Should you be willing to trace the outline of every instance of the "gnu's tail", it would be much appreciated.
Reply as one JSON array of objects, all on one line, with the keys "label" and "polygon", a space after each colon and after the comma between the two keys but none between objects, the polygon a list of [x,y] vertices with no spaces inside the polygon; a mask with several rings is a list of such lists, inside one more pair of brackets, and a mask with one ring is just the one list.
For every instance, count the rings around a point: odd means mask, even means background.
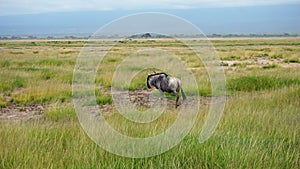
[{"label": "gnu's tail", "polygon": [[183,100],[187,99],[186,98],[186,96],[182,88],[181,87],[181,92]]}]

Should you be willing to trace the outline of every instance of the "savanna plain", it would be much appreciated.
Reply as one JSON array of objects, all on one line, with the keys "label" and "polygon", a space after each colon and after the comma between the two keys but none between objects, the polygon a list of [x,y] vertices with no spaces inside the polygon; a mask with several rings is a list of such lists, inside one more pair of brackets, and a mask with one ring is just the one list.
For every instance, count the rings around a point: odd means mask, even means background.
[{"label": "savanna plain", "polygon": [[[111,96],[112,77],[115,69],[126,57],[130,57],[139,48],[156,48],[170,52],[187,65],[189,71],[196,77],[199,88],[197,92],[201,99],[201,105],[195,124],[189,133],[177,146],[166,152],[156,156],[144,158],[130,158],[118,156],[107,152],[91,140],[81,127],[74,109],[72,92],[73,72],[78,57],[82,48],[88,42],[84,40],[4,40],[0,42],[0,168],[6,169],[11,168],[281,168],[300,168],[300,38],[280,38],[214,38],[209,39],[220,59],[218,65],[224,69],[226,80],[226,93],[217,94],[212,93],[210,81],[204,65],[198,57],[184,44],[177,40],[171,39],[127,39],[118,41],[114,40],[99,40],[95,42],[89,42],[89,47],[98,50],[104,49],[114,44],[98,66],[95,82],[96,103],[109,124],[121,133],[134,137],[145,137],[154,136],[165,131],[173,123],[177,116],[178,110],[170,104],[160,118],[150,123],[138,124],[125,119],[118,112],[114,106],[114,102]],[[199,144],[199,136],[210,106],[210,99],[222,94],[226,94],[227,98],[223,115],[213,135],[205,142]],[[147,93],[151,93],[145,82],[148,72],[152,73],[154,69],[140,70],[128,86],[119,86],[130,90],[132,101],[141,111],[149,108]],[[198,45],[202,43],[200,39],[189,39],[191,44]],[[196,92],[186,86],[184,89],[188,96]],[[174,96],[166,95],[167,99],[173,104]]]}]

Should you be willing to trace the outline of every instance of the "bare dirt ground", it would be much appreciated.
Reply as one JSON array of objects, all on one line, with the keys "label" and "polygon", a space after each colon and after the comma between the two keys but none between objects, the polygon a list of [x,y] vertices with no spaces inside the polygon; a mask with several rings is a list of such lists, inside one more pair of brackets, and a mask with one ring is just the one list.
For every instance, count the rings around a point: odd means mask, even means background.
[{"label": "bare dirt ground", "polygon": [[239,61],[240,60],[230,61],[221,61],[224,63],[229,65],[227,66],[223,66],[224,69],[234,69],[237,67],[233,65],[240,65],[245,64],[246,67],[261,67],[270,65],[274,64],[279,66],[282,67],[287,68],[300,67],[300,63],[285,63],[283,59],[270,59],[267,57],[259,57],[261,58],[250,59]]},{"label": "bare dirt ground", "polygon": [[[42,118],[45,110],[47,106],[45,105],[40,105],[36,104],[25,106],[18,106],[14,104],[9,104],[8,106],[1,109],[0,112],[0,121],[26,121],[35,119]],[[152,94],[151,90],[143,89],[139,89],[137,90],[129,91],[127,95],[123,92],[117,93],[116,96],[117,99],[128,99],[132,105],[136,108],[140,110],[145,110],[149,108],[154,104],[159,103],[163,101],[159,97]],[[117,111],[115,103],[111,104],[103,104],[99,105],[100,111],[106,114],[109,114],[113,112]],[[175,106],[176,103],[175,98],[165,98],[164,99],[166,102],[167,109],[174,110],[176,109]],[[209,105],[211,97],[200,97],[201,105]],[[190,104],[195,105],[197,100],[189,97],[185,100],[185,104]],[[180,103],[182,103],[182,99],[180,96]]]},{"label": "bare dirt ground", "polygon": [[[114,98],[113,96],[115,102],[120,102],[126,105],[126,103],[132,104],[135,108],[136,109],[144,111],[148,109],[155,104],[164,103],[162,102],[166,101],[166,109],[171,110],[176,110],[176,99],[172,97],[165,97],[161,98],[160,96],[155,96],[152,92],[151,90],[145,89],[140,89],[136,90],[130,91],[127,94],[126,91],[122,92],[118,92],[114,94]],[[211,98],[212,97],[199,97],[201,98],[194,97],[194,98],[187,96],[187,99],[183,101],[181,96],[179,99],[179,103],[182,104],[178,107],[180,110],[180,106],[184,103],[185,105],[194,106],[198,104],[198,99],[200,99],[200,104],[201,106],[208,105],[210,104]],[[118,106],[118,104],[107,104],[103,105],[99,105],[101,112],[108,113],[110,113],[114,111],[117,111],[116,106]]]},{"label": "bare dirt ground", "polygon": [[1,109],[0,114],[0,121],[26,121],[42,117],[44,112],[44,107],[41,105],[36,105],[36,104],[28,106],[19,106],[12,104],[11,104],[6,107]]},{"label": "bare dirt ground", "polygon": [[[118,91],[114,93],[114,97],[113,98],[115,102],[119,102],[120,104],[125,103],[132,104],[135,108],[144,110],[150,108],[151,106],[159,101],[163,101],[160,98],[160,97],[153,96],[151,90],[143,89],[137,89],[139,90],[127,91]],[[115,111],[116,111],[116,105],[114,104],[107,104],[103,105],[99,105],[101,112],[109,113]],[[175,98],[164,98],[166,99],[168,108],[172,109],[175,108],[175,102],[176,104]],[[181,97],[180,100],[182,100]]]}]

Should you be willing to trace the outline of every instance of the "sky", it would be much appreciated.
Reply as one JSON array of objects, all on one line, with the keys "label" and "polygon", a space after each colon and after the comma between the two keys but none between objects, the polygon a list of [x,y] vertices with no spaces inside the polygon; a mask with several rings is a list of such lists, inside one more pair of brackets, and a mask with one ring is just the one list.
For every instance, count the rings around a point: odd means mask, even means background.
[{"label": "sky", "polygon": [[0,0],[0,36],[47,35],[77,35],[79,34],[90,35],[106,24],[121,17],[137,13],[150,12],[161,12],[178,16],[194,24],[206,34],[281,34],[285,33],[300,34],[300,0],[204,0],[128,0],[126,1],[114,0],[20,0]]},{"label": "sky", "polygon": [[61,0],[0,0],[0,16],[10,15],[27,14],[53,12],[95,11],[124,10],[162,9],[188,9],[203,8],[226,7],[239,7],[250,6],[273,5],[279,5],[300,3],[300,0],[125,0]]}]

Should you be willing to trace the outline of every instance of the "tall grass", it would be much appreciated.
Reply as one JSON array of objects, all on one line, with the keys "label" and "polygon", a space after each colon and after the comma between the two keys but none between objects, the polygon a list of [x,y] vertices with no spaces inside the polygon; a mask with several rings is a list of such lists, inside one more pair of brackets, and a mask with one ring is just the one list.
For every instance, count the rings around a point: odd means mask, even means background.
[{"label": "tall grass", "polygon": [[[1,51],[0,59],[0,107],[5,107],[11,104],[27,105],[34,104],[42,104],[45,108],[43,118],[34,120],[16,122],[0,120],[0,168],[123,168],[281,168],[299,168],[300,164],[299,158],[300,154],[299,148],[300,90],[299,67],[292,67],[286,68],[279,65],[273,68],[247,67],[239,67],[234,70],[226,70],[227,86],[229,93],[224,113],[216,131],[210,139],[203,143],[199,144],[199,136],[210,106],[208,97],[202,97],[203,102],[194,127],[179,145],[164,153],[153,157],[145,158],[129,158],[117,156],[102,149],[86,135],[77,119],[71,100],[72,96],[71,91],[72,73],[78,52],[74,47],[83,46],[83,41],[48,41],[44,42],[0,42],[0,46],[9,50]],[[92,94],[96,93],[97,104],[109,104],[113,102],[109,94],[113,71],[120,62],[132,52],[132,48],[122,48],[129,44],[130,47],[138,46],[147,47],[162,47],[174,52],[191,67],[198,83],[200,95],[205,96],[210,96],[211,92],[209,78],[202,64],[188,51],[182,49],[182,44],[175,41],[132,40],[125,43],[121,43],[100,65],[95,81],[98,91],[86,91]],[[217,50],[224,60],[244,60],[253,57],[259,57],[266,52],[269,59],[282,59],[299,58],[299,43],[297,39],[262,40],[256,39],[249,40],[214,40]],[[160,118],[149,124],[135,124],[114,111],[102,113],[110,125],[123,134],[135,137],[143,137],[154,136],[165,131],[173,122],[177,116],[176,108],[169,108]],[[146,71],[136,76],[128,88],[134,90],[144,86]],[[94,46],[101,46],[108,45],[113,42],[95,42]],[[47,47],[56,47],[49,50],[36,48],[40,46]],[[193,92],[186,86],[186,93]],[[21,51],[25,46],[27,51]],[[19,52],[14,55],[10,52]]]},{"label": "tall grass", "polygon": [[71,93],[71,89],[69,84],[65,84],[63,83],[58,85],[56,82],[42,81],[44,82],[39,82],[38,84],[35,82],[31,82],[35,84],[31,84],[28,88],[24,89],[20,92],[13,94],[12,99],[11,101],[17,103],[17,104],[26,105],[36,103],[41,104],[54,102],[59,101],[63,102],[67,99],[71,99],[72,94]]},{"label": "tall grass", "polygon": [[[181,143],[171,150],[160,155],[148,158],[136,159],[121,157],[109,153],[99,147],[86,136],[80,126],[75,117],[67,118],[61,118],[59,122],[56,117],[61,117],[63,113],[67,117],[69,116],[65,112],[73,111],[68,109],[52,109],[47,113],[45,121],[41,119],[35,122],[19,123],[1,123],[0,128],[1,137],[0,144],[5,146],[2,148],[0,165],[4,168],[46,168],[50,167],[55,168],[163,168],[166,166],[173,168],[265,168],[297,168],[299,165],[299,158],[300,153],[298,149],[299,141],[297,132],[300,127],[298,123],[300,102],[298,102],[300,98],[299,87],[291,86],[272,92],[245,93],[233,96],[229,98],[223,117],[215,134],[207,141],[202,144],[198,142],[199,133],[202,125],[205,112],[202,110],[198,117],[197,123],[190,133]],[[172,120],[176,115],[169,114],[154,123],[159,123],[157,129],[148,124],[139,127],[121,119],[115,115],[107,115],[107,121],[117,129],[126,134],[134,136],[154,132],[161,132]],[[203,107],[207,110],[208,107]]]},{"label": "tall grass", "polygon": [[285,86],[296,85],[294,84],[298,85],[300,84],[300,80],[299,78],[293,79],[287,79],[270,76],[245,76],[237,78],[229,79],[227,83],[228,89],[232,91],[247,91],[247,92],[263,90],[272,89],[276,89]]}]

